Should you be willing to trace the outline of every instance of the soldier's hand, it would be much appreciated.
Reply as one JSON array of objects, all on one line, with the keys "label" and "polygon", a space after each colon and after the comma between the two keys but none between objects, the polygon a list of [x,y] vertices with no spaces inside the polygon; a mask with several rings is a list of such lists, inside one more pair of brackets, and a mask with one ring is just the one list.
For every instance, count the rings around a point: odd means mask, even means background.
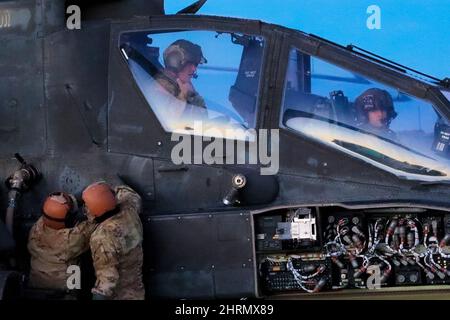
[{"label": "soldier's hand", "polygon": [[177,79],[177,82],[179,86],[180,90],[180,94],[186,101],[188,97],[195,91],[191,82],[190,81],[184,82],[179,79]]}]

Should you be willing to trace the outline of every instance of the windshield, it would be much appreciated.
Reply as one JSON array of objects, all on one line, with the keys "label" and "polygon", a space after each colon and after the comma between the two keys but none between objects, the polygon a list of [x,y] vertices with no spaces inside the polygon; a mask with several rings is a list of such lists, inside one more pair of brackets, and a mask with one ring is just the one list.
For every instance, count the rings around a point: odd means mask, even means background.
[{"label": "windshield", "polygon": [[254,36],[232,33],[219,33],[212,31],[182,31],[160,32],[141,31],[123,33],[120,38],[120,48],[138,86],[164,129],[169,132],[246,140],[249,134],[243,130],[254,128],[256,124],[256,111],[264,44],[263,38]]},{"label": "windshield", "polygon": [[281,122],[283,126],[300,133],[397,175],[402,178],[427,181],[446,180],[450,179],[450,127],[447,121],[430,102],[408,95],[392,87],[379,83],[316,58],[304,54],[296,49],[291,49],[285,85]]}]

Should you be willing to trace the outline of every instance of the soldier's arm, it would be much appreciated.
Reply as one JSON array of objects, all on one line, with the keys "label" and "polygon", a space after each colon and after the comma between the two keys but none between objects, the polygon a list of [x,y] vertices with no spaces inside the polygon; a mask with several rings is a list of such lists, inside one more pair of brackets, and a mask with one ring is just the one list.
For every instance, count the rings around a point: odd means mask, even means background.
[{"label": "soldier's arm", "polygon": [[206,103],[203,97],[200,95],[195,91],[193,92],[192,92],[187,100],[188,102],[189,103],[195,106],[206,109]]},{"label": "soldier's arm", "polygon": [[114,189],[118,203],[122,206],[122,209],[127,209],[140,213],[142,208],[142,201],[140,196],[131,188],[125,185],[120,185],[122,186],[118,186]]},{"label": "soldier's arm", "polygon": [[119,269],[118,271],[119,264],[120,248],[115,239],[114,233],[105,231],[101,231],[96,234],[94,239],[91,239],[91,246],[93,262],[96,276],[96,282],[92,292],[95,298],[100,297],[108,299],[113,296],[119,280]]},{"label": "soldier's arm", "polygon": [[79,223],[68,232],[67,241],[68,255],[71,257],[75,257],[80,255],[85,252],[89,249],[89,243],[90,237],[92,233],[95,229],[97,225],[94,221],[87,220]]}]

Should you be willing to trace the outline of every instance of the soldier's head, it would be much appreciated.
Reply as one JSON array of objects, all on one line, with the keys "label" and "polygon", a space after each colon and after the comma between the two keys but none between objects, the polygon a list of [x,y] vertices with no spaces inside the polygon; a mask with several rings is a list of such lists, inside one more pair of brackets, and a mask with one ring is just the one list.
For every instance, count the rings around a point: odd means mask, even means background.
[{"label": "soldier's head", "polygon": [[385,90],[376,88],[372,88],[363,92],[355,101],[355,108],[357,113],[358,121],[364,124],[368,124],[373,127],[379,129],[388,128],[391,122],[397,115],[394,109],[393,101],[391,95]]},{"label": "soldier's head", "polygon": [[163,54],[164,64],[167,69],[175,73],[181,81],[185,82],[192,78],[192,77],[196,77],[197,65],[207,63],[206,59],[203,55],[201,47],[189,41],[183,39],[179,39],[166,48]]},{"label": "soldier's head", "polygon": [[106,182],[102,181],[98,181],[86,187],[82,194],[82,198],[84,203],[85,209],[87,214],[93,217],[99,217],[108,212],[115,209],[117,205],[116,198],[114,192],[110,186]]},{"label": "soldier's head", "polygon": [[43,217],[43,221],[45,225],[53,229],[62,229],[66,227],[66,223],[69,219],[69,215],[77,210],[77,201],[73,195],[62,192],[56,192],[49,195],[44,202],[42,210]]}]

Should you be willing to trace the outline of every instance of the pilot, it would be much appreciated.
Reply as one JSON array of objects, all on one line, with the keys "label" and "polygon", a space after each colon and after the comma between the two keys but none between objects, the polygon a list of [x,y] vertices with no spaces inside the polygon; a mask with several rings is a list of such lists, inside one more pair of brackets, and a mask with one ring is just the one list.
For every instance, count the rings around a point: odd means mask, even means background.
[{"label": "pilot", "polygon": [[56,192],[49,195],[44,202],[42,210],[42,215],[34,225],[31,230],[29,236],[28,247],[31,257],[31,268],[30,273],[29,286],[35,288],[48,288],[53,289],[68,290],[67,283],[68,277],[72,274],[68,273],[68,267],[72,265],[78,265],[80,255],[89,249],[89,241],[91,234],[97,225],[92,221],[84,221],[77,224],[73,227],[69,227],[78,208],[76,199],[73,195],[62,192]]},{"label": "pilot", "polygon": [[113,189],[104,180],[89,185],[82,193],[86,214],[90,219],[94,219],[99,225],[91,236],[90,245],[96,277],[96,282],[92,291],[94,300],[143,300],[145,295],[142,277],[143,255],[142,243],[143,239],[143,230],[139,215],[141,208],[141,198],[137,193],[127,186],[119,186]]},{"label": "pilot", "polygon": [[396,140],[396,134],[389,127],[392,120],[396,118],[397,114],[394,109],[393,100],[390,94],[385,90],[374,88],[370,88],[357,97],[355,101],[355,107],[359,123],[362,128],[377,135],[393,140]]},{"label": "pilot", "polygon": [[174,97],[183,102],[182,107],[175,110],[175,116],[182,116],[189,115],[194,113],[203,117],[206,113],[206,105],[204,100],[195,89],[191,79],[197,77],[196,71],[199,64],[208,63],[203,54],[200,46],[183,39],[179,39],[166,48],[163,54],[164,64],[165,68],[155,76],[156,81],[169,93]]}]

